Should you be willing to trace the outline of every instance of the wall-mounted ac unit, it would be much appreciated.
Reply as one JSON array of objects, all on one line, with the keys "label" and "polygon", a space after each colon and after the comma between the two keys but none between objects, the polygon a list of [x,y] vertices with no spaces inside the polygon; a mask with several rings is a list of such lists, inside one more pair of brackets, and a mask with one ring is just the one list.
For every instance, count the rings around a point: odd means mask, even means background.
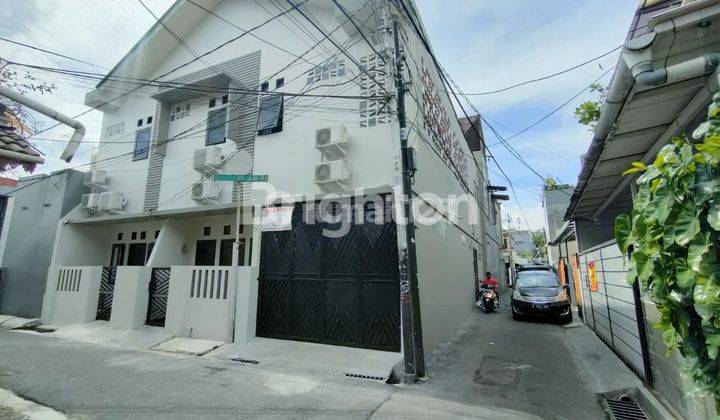
[{"label": "wall-mounted ac unit", "polygon": [[201,149],[197,149],[194,151],[193,164],[193,169],[201,173],[208,173],[217,169],[223,165],[225,159],[220,148],[216,146],[206,147]]},{"label": "wall-mounted ac unit", "polygon": [[345,125],[334,125],[334,126],[322,128],[317,130],[315,136],[315,148],[319,150],[324,155],[330,158],[339,157],[344,157],[346,154],[346,150],[349,143],[349,139]]},{"label": "wall-mounted ac unit", "polygon": [[315,165],[315,184],[322,186],[337,185],[342,186],[349,180],[351,173],[351,167],[349,162],[341,159],[341,160],[328,161]]},{"label": "wall-mounted ac unit", "polygon": [[201,181],[193,185],[191,193],[191,198],[195,201],[203,203],[209,203],[218,201],[220,197],[221,189],[220,185],[216,182],[210,181]]},{"label": "wall-mounted ac unit", "polygon": [[90,187],[99,187],[104,188],[108,182],[108,178],[105,171],[101,170],[91,170],[93,171],[86,172],[84,176],[84,185]]},{"label": "wall-mounted ac unit", "polygon": [[110,192],[106,192],[99,194],[99,197],[97,209],[99,211],[107,211],[111,212],[118,211],[122,210],[126,203],[126,200],[122,193],[112,191]]},{"label": "wall-mounted ac unit", "polygon": [[83,194],[81,201],[81,207],[86,209],[95,210],[98,208],[100,194],[94,193],[90,194]]}]

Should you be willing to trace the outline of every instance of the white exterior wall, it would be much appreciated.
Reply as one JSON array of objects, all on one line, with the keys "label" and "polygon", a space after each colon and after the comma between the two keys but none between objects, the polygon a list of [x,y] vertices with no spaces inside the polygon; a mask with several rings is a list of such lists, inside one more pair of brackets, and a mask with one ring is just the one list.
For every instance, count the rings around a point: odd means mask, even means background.
[{"label": "white exterior wall", "polygon": [[[413,187],[415,194],[435,194],[446,204],[448,197],[465,195],[468,187],[472,195],[466,195],[471,205],[460,205],[457,218],[442,204],[435,203],[435,208],[441,213],[440,222],[429,226],[420,224],[416,232],[419,286],[425,351],[430,352],[459,326],[472,311],[475,298],[475,276],[473,264],[473,248],[478,252],[478,272],[497,270],[500,255],[498,245],[490,237],[495,236],[501,220],[498,213],[493,221],[491,206],[496,206],[489,199],[487,188],[487,167],[482,153],[473,153],[468,146],[454,110],[430,56],[409,27],[405,28],[409,45],[407,62],[413,78],[406,104],[411,128],[409,142],[417,151],[417,170]],[[446,117],[448,138],[443,139],[429,131],[429,127],[442,126]],[[427,93],[437,94],[436,113],[426,111],[432,108],[424,99]],[[434,89],[422,78],[424,70],[429,76]],[[450,168],[461,172],[462,183]],[[426,211],[427,204],[419,206]],[[477,217],[472,215],[475,208]]]},{"label": "white exterior wall", "polygon": [[[338,124],[346,124],[351,140],[348,157],[352,167],[352,176],[344,194],[361,187],[380,187],[387,192],[394,181],[393,144],[388,138],[397,128],[390,124],[360,129],[359,124],[359,99],[292,98],[285,98],[284,129],[279,133],[256,137],[254,172],[269,175],[271,183],[279,190],[298,196],[311,196],[323,193],[314,183],[314,166],[321,161],[321,155],[314,147],[316,129]],[[103,140],[97,152],[95,169],[105,170],[110,177],[109,190],[122,192],[128,200],[125,213],[142,212],[148,159],[132,161],[132,156],[105,160],[121,154],[132,154],[136,131],[147,126],[137,127],[137,119],[155,115],[155,100],[147,97],[157,91],[145,87],[132,94],[126,100],[114,101],[119,107],[115,110],[106,110],[103,119],[103,134],[107,126],[125,122],[124,134]],[[195,207],[200,205],[191,200],[187,187],[201,178],[192,168],[193,150],[205,147],[205,133],[209,96],[183,102],[191,104],[190,117],[170,122],[168,137],[176,135],[198,124],[198,133],[168,143],[164,160],[158,210]],[[250,36],[245,36],[162,80],[170,80],[208,68],[207,64],[217,65],[257,51],[261,52],[260,82],[264,80],[296,58]],[[208,14],[183,40],[196,51],[205,52],[238,35],[239,31]],[[263,10],[253,1],[227,1],[220,2],[214,12],[244,28],[256,26],[280,11],[271,5],[265,5],[268,11]],[[282,17],[254,32],[257,36],[299,55],[315,42],[304,36],[299,38],[289,32],[285,25],[298,32],[295,22]],[[306,87],[306,73],[313,66],[300,60],[291,67],[269,80],[272,92],[277,78],[284,78],[286,85],[279,90],[296,93]],[[194,58],[183,47],[176,45],[158,67],[148,70],[144,77],[152,79]],[[330,3],[312,2],[304,6],[329,32],[340,24]],[[327,41],[307,56],[308,61],[319,65],[338,50]],[[360,95],[360,87],[352,82],[340,87],[315,89],[312,94]],[[330,79],[315,84],[333,84],[345,82],[360,74],[358,67],[340,53],[337,58],[344,59],[347,72],[344,77]],[[346,51],[355,57],[367,56],[372,50],[361,40]],[[232,183],[221,183],[222,191],[220,203],[232,203]],[[341,29],[332,34],[337,43],[344,43],[349,36]],[[236,143],[229,140],[220,146],[228,155],[235,149]],[[318,39],[322,36],[295,12],[294,18],[303,22]],[[232,162],[219,172],[231,172]],[[318,106],[343,108],[336,112]],[[129,170],[133,176],[125,175]]]},{"label": "white exterior wall", "polygon": [[[472,205],[480,207],[479,220],[474,223],[466,206],[462,206],[457,218],[440,203],[438,207],[441,223],[419,227],[417,243],[419,280],[426,350],[430,351],[456,328],[473,309],[474,293],[473,249],[478,250],[478,271],[493,270],[499,260],[498,245],[489,240],[501,217],[492,218],[487,189],[487,169],[482,153],[474,157],[466,142],[451,103],[428,55],[410,29],[406,26],[412,94],[422,99],[421,67],[425,64],[440,99],[438,106],[448,121],[449,131],[456,141],[451,147],[454,162],[467,168],[461,176],[475,196]],[[362,194],[354,189],[363,188],[377,192],[389,192],[400,183],[399,126],[395,116],[387,123],[365,128],[360,125],[360,99],[286,98],[283,129],[280,133],[256,137],[254,145],[254,173],[269,175],[270,183],[279,191],[288,193],[298,200],[312,200],[324,192],[314,183],[314,166],[322,161],[321,154],[314,147],[316,129],[342,123],[346,126],[350,139],[347,158],[352,166],[352,176],[344,191],[331,190],[342,195]],[[124,134],[103,141],[98,150],[95,168],[106,170],[110,177],[109,190],[121,192],[129,199],[124,213],[142,213],[149,158],[133,162],[131,157],[106,160],[119,154],[132,152],[138,118],[155,117],[156,101],[147,97],[157,91],[145,88],[116,103],[118,109],[105,109],[103,129],[119,122],[125,122]],[[201,176],[192,169],[192,153],[205,145],[204,122],[208,115],[208,96],[190,101],[191,111],[187,118],[169,123],[168,135],[173,136],[199,123],[198,133],[167,144],[164,157],[158,211],[200,206],[184,190]],[[417,150],[419,168],[413,188],[415,193],[432,193],[446,201],[449,195],[463,195],[467,191],[443,162],[423,140],[438,146],[423,125],[423,107],[417,107],[409,96],[406,102],[409,120],[416,129],[411,132],[410,142]],[[164,79],[171,80],[260,51],[260,82],[268,78],[295,58],[251,36],[245,36]],[[178,219],[164,222],[148,266],[191,265],[195,241],[203,224]],[[283,16],[253,33],[298,55],[315,43],[297,27],[298,20],[318,39],[322,36],[295,11],[292,20]],[[238,31],[208,14],[183,32],[182,38],[193,50],[203,53],[236,36]],[[184,48],[171,42],[144,63],[139,59],[130,64],[132,77],[154,78],[194,58]],[[262,3],[268,12],[254,2],[224,0],[213,11],[243,28],[254,27],[280,11],[274,5]],[[305,58],[317,65],[334,55],[345,61],[346,76],[319,82],[330,84],[346,82],[361,74],[354,63],[326,41]],[[300,62],[268,80],[272,92],[277,78],[285,78],[283,92],[298,92],[306,86],[306,72],[312,68],[311,64]],[[336,12],[331,2],[312,1],[304,5],[327,31],[346,19]],[[360,87],[352,82],[335,88],[314,89],[313,94],[361,95]],[[344,50],[357,59],[372,52],[366,43],[358,38],[358,43]],[[238,292],[238,300],[256,302],[257,285],[249,285],[246,296]],[[224,184],[219,204],[231,203],[231,185]],[[253,198],[257,205],[263,198],[263,185],[254,185]],[[349,35],[342,28],[331,35],[339,43],[344,43]],[[229,153],[237,146],[231,140],[219,146]],[[255,326],[247,319],[243,334],[250,334]],[[127,316],[124,325],[132,328],[137,323]],[[394,92],[392,77],[387,77],[387,89]],[[232,172],[233,162],[219,172]],[[170,22],[177,24],[188,20],[187,16]],[[129,170],[132,176],[120,175]]]},{"label": "white exterior wall", "polygon": [[78,323],[87,323],[95,320],[96,316],[101,277],[102,267],[63,266],[65,267],[51,266],[48,271],[48,281],[44,298],[43,309],[41,317],[43,323],[57,326]]},{"label": "white exterior wall", "polygon": [[178,337],[200,338],[228,342],[232,342],[236,290],[237,284],[236,271],[229,267],[213,267],[173,266],[171,270],[168,296],[165,328],[172,334]]}]

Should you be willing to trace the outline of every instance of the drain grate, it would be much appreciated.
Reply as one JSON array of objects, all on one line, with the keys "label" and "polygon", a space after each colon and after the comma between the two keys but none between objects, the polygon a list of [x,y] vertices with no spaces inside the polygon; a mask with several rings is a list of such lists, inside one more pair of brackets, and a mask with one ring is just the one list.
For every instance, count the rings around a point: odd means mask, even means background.
[{"label": "drain grate", "polygon": [[386,382],[386,378],[384,377],[368,375],[357,374],[355,373],[345,373],[344,376],[349,377],[363,379]]},{"label": "drain grate", "polygon": [[231,360],[236,362],[255,365],[260,364],[260,362],[256,360],[250,359],[236,358],[232,358]]},{"label": "drain grate", "polygon": [[603,398],[602,401],[603,405],[610,414],[610,418],[613,420],[648,420],[647,416],[640,406],[635,400],[628,396],[620,396],[622,397],[612,399],[608,398]]}]

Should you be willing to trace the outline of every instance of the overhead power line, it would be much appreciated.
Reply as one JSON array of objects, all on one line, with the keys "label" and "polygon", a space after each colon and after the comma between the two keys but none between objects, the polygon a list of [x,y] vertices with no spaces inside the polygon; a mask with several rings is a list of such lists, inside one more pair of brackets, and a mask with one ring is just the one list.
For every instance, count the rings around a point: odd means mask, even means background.
[{"label": "overhead power line", "polygon": [[[440,76],[445,82],[446,87],[453,96],[465,117],[470,121],[469,115],[460,101],[457,94],[450,83],[450,77],[444,70],[435,56],[430,47],[428,42],[418,27],[403,0],[397,0],[401,8],[400,12],[405,14],[414,29],[414,31],[424,46],[427,52],[432,59]],[[505,172],[490,150],[486,149],[488,154],[508,182],[517,203],[526,222],[528,229],[532,230],[526,217],[525,216],[511,180]],[[474,124],[470,124],[470,126],[481,139],[482,136]]]},{"label": "overhead power line", "polygon": [[475,93],[464,93],[465,96],[481,96],[504,92],[518,87],[549,79],[569,72],[584,66],[607,56],[622,48],[624,46],[620,45],[598,56],[555,73],[514,84],[500,89]]},{"label": "overhead power line", "polygon": [[[271,22],[279,17],[288,13],[310,0],[303,0],[293,7],[282,12],[260,23],[247,31],[220,44],[195,58],[176,67],[168,71],[153,79],[154,82],[192,64],[200,59],[217,51],[229,44],[234,42],[241,38],[248,33],[256,30]],[[92,111],[130,94],[140,88],[140,86],[102,103],[72,117],[74,120]],[[35,135],[45,132],[58,126],[60,124],[55,124],[32,134]]]},{"label": "overhead power line", "polygon": [[75,71],[66,69],[34,65],[11,61],[6,61],[8,64],[33,69],[83,78],[96,80],[100,79],[109,80],[114,82],[135,85],[142,87],[158,87],[162,88],[201,93],[232,93],[251,94],[261,96],[271,96],[280,94],[290,97],[313,97],[343,99],[383,99],[387,97],[383,96],[341,95],[300,93],[280,91],[266,91],[249,89],[203,85],[188,83],[159,81],[144,79],[109,76],[102,76],[101,74]]},{"label": "overhead power line", "polygon": [[316,22],[309,17],[309,13],[305,12],[300,8],[301,4],[297,4],[292,0],[285,0],[299,13],[318,31],[327,39],[351,61],[364,73],[383,90],[388,94],[387,88],[381,83],[371,74],[350,54],[342,49],[342,47],[331,37],[327,35],[326,31],[321,28]]},{"label": "overhead power line", "polygon": [[[589,89],[595,84],[612,71],[614,70],[614,67],[610,67],[591,83],[567,100],[558,106],[548,113],[543,116],[520,131],[516,132],[505,140],[506,142],[528,131],[541,123],[557,112],[576,99]],[[495,145],[499,143],[493,144]]]},{"label": "overhead power line", "polygon": [[38,47],[9,39],[4,37],[0,37],[0,40],[17,45],[21,46],[38,51],[55,56],[87,65],[108,70],[108,68],[100,65],[95,64],[52,51]]}]

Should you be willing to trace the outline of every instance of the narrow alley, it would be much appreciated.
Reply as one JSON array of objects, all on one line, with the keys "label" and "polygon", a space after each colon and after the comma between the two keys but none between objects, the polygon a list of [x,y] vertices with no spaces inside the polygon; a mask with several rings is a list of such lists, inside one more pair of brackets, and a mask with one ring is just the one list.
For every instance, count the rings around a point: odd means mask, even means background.
[{"label": "narrow alley", "polygon": [[[240,364],[207,356],[181,356],[149,350],[132,350],[58,338],[53,335],[22,331],[0,331],[0,386],[73,417],[94,418],[126,418],[135,416],[161,418],[197,417],[204,413],[219,418],[255,417],[270,418],[490,418],[602,419],[605,415],[598,401],[591,373],[578,360],[574,347],[568,340],[567,331],[590,331],[573,323],[570,327],[549,323],[512,321],[508,303],[509,292],[505,290],[500,311],[488,314],[475,311],[451,340],[443,344],[428,359],[428,379],[414,385],[390,385],[375,381],[342,377],[341,373],[308,366],[282,367],[261,361],[256,365]],[[608,368],[601,363],[598,368]]]}]

